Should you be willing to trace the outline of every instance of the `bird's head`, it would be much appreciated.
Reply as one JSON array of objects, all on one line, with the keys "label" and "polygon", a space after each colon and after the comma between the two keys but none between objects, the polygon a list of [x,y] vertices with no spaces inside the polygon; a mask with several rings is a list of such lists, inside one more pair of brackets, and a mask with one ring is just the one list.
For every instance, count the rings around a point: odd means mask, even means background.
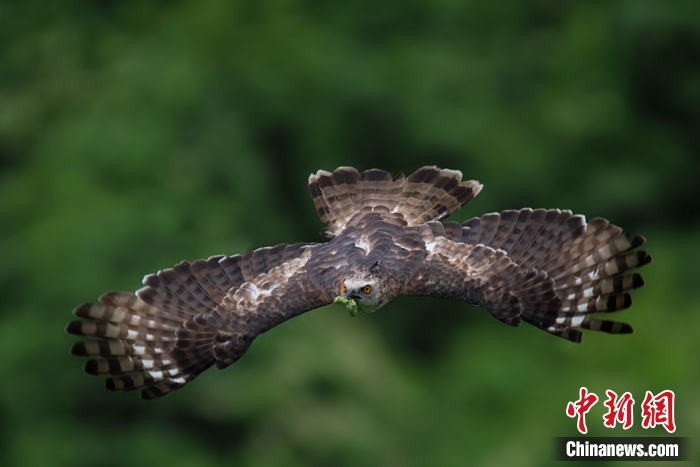
[{"label": "bird's head", "polygon": [[380,300],[380,290],[379,286],[374,278],[368,277],[348,276],[341,285],[341,295],[348,299],[353,300],[360,305],[378,308]]},{"label": "bird's head", "polygon": [[[346,305],[353,315],[357,312],[362,314],[371,313],[375,311],[389,301],[390,297],[386,297],[386,282],[382,268],[379,267],[379,261],[373,261],[369,267],[363,267],[357,270],[351,272],[345,277],[340,286],[339,295],[343,300],[336,300],[337,303],[342,303]],[[356,310],[351,309],[356,306]]]}]

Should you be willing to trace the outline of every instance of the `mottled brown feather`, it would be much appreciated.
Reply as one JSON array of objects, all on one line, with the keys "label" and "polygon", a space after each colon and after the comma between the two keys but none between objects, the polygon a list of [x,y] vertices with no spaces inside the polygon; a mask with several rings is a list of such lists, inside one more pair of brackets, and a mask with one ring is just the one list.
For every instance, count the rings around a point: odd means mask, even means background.
[{"label": "mottled brown feather", "polygon": [[630,291],[645,284],[636,270],[652,260],[646,252],[637,249],[646,242],[640,235],[629,240],[619,228],[602,219],[586,220],[567,211],[528,208],[487,214],[461,223],[439,222],[461,208],[482,189],[477,181],[463,181],[461,172],[424,166],[408,176],[393,178],[388,172],[375,168],[361,173],[350,167],[339,167],[334,172],[319,171],[308,179],[314,204],[331,240],[322,244],[284,244],[230,256],[219,255],[190,263],[186,261],[143,278],[144,287],[135,293],[111,292],[101,296],[98,303],[78,306],[73,312],[79,319],[68,324],[65,331],[87,338],[72,345],[71,354],[88,358],[84,370],[90,374],[107,376],[106,385],[110,390],[139,390],[145,399],[160,397],[187,384],[209,367],[224,368],[241,358],[258,335],[306,311],[331,303],[349,274],[375,280],[385,303],[400,294],[453,299],[481,306],[502,322],[516,327],[523,321],[565,339],[579,343],[582,329],[627,334],[633,329],[625,323],[594,318],[593,313],[611,313],[631,306]]},{"label": "mottled brown feather", "polygon": [[357,213],[373,213],[378,206],[385,209],[405,220],[411,226],[420,225],[433,220],[442,220],[458,210],[481,191],[482,185],[475,181],[461,182],[461,172],[431,167],[423,167],[406,178],[401,175],[395,179],[386,171],[373,169],[360,173],[355,168],[341,167],[332,172],[320,171],[309,176],[309,188],[320,218],[327,226],[327,236],[332,237],[339,235],[356,219],[360,218]]}]

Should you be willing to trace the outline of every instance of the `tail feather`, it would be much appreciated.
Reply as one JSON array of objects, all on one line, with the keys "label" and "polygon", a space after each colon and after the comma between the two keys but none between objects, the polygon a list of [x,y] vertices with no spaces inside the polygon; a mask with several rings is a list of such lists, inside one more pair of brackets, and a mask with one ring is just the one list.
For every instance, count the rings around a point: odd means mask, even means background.
[{"label": "tail feather", "polygon": [[338,195],[333,197],[337,203],[334,207],[334,212],[351,212],[354,208],[354,202],[358,197],[357,192],[360,175],[356,170],[351,170],[336,170],[331,176],[334,186],[336,186],[338,190]]},{"label": "tail feather", "polygon": [[[376,169],[372,169],[362,173],[359,178],[356,190],[359,200],[359,209],[367,207],[371,208],[386,204],[385,200],[397,194],[396,190],[398,186],[393,180],[391,174],[385,171]],[[342,188],[336,191],[342,193]]]},{"label": "tail feather", "polygon": [[461,172],[431,167],[423,167],[406,178],[402,175],[395,179],[386,171],[371,169],[360,174],[356,169],[349,167],[340,167],[333,172],[320,171],[309,177],[309,188],[318,213],[322,221],[327,224],[327,236],[337,236],[350,224],[352,219],[382,208],[396,214],[410,225],[419,225],[430,221],[444,219],[458,210],[478,193],[482,186],[476,181],[461,181],[462,176]]},{"label": "tail feather", "polygon": [[436,220],[442,220],[458,210],[479,192],[481,186],[478,182],[472,181],[461,183],[462,172],[445,169],[441,170],[435,167],[423,167],[408,177],[402,185],[401,202],[394,209],[404,215],[410,225],[417,225]]}]

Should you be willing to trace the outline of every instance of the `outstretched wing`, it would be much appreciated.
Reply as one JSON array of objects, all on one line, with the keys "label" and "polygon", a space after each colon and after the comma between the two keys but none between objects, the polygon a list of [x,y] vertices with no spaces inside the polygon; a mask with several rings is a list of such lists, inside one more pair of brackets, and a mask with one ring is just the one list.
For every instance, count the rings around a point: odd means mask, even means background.
[{"label": "outstretched wing", "polygon": [[582,216],[575,216],[569,211],[523,209],[490,214],[467,221],[461,225],[454,223],[428,223],[436,241],[422,267],[402,293],[460,300],[479,305],[503,322],[517,326],[523,320],[557,336],[576,342],[581,340],[580,328],[615,333],[632,333],[629,324],[592,318],[592,313],[623,310],[631,305],[629,291],[644,285],[641,276],[631,271],[648,263],[652,258],[644,251],[633,251],[645,242],[640,235],[629,241],[619,228],[598,217],[587,224]]},{"label": "outstretched wing", "polygon": [[[112,390],[142,390],[142,398],[156,398],[181,387],[212,365],[222,369],[239,359],[257,336],[288,319],[331,302],[322,289],[324,283],[306,273],[306,264],[321,245],[295,244],[259,249],[242,256],[217,256],[191,263],[183,262],[174,267],[145,277],[145,287],[135,293],[114,292],[103,295],[98,304],[85,304],[74,311],[75,315],[87,320],[70,322],[66,329],[69,333],[97,338],[74,344],[71,354],[91,357],[84,366],[87,373],[110,375],[105,385]],[[334,281],[332,274],[326,274],[325,281]]]}]

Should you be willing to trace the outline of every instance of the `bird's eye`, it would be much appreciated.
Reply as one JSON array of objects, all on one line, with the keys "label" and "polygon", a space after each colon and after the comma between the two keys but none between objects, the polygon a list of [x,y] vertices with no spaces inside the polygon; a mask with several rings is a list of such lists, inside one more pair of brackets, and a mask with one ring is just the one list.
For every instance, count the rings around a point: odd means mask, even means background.
[{"label": "bird's eye", "polygon": [[346,288],[345,284],[342,284],[341,288],[342,292],[346,292],[347,290],[347,286]]},{"label": "bird's eye", "polygon": [[364,285],[363,291],[365,294],[369,294],[372,290],[371,286],[367,285],[365,287]]}]

